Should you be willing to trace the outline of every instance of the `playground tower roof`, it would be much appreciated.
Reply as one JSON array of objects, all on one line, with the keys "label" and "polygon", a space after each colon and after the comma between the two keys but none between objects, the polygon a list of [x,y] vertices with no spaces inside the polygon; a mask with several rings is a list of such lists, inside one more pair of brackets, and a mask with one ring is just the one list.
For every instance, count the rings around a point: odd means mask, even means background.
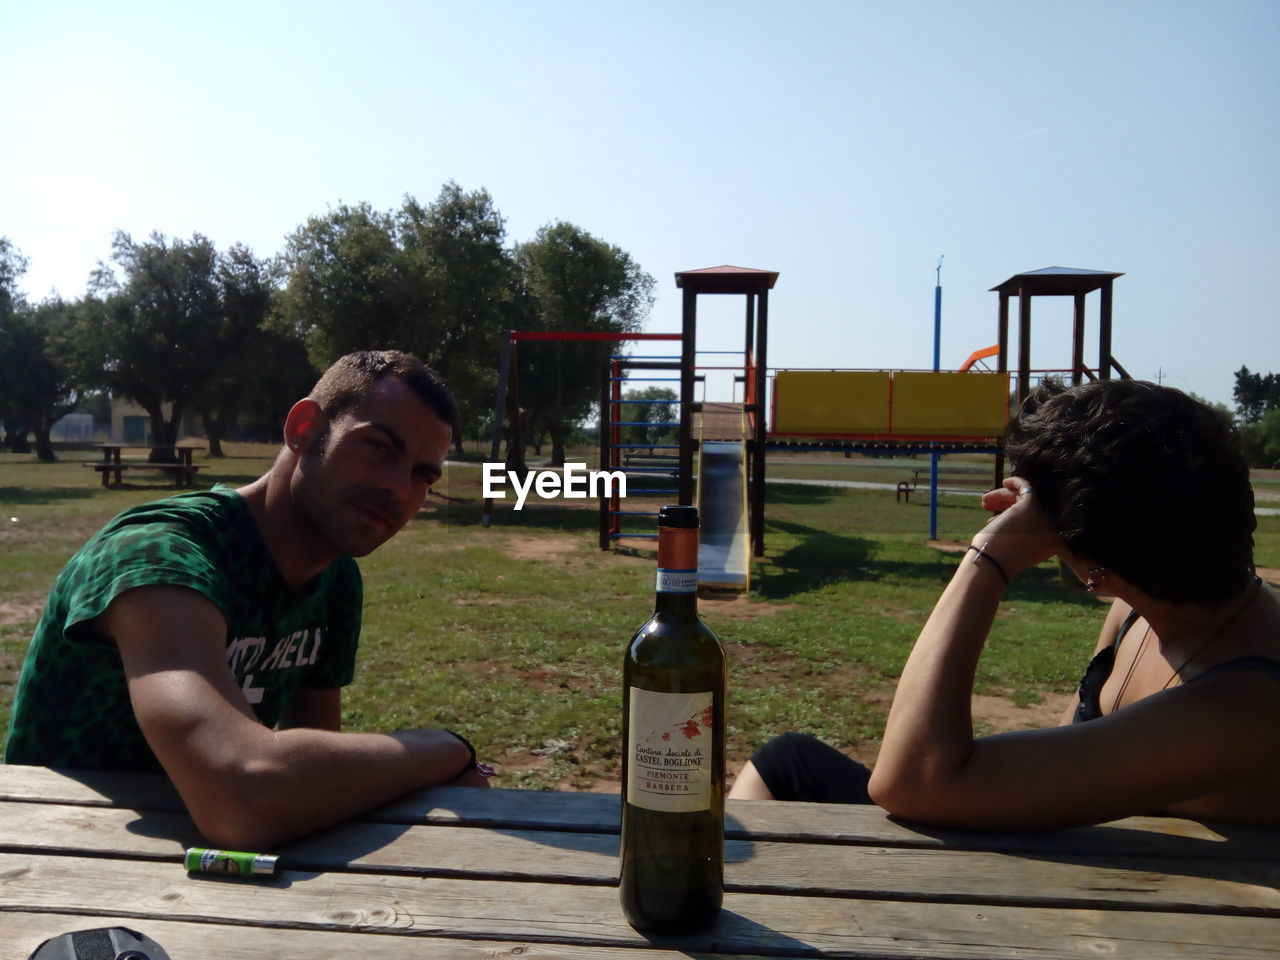
[{"label": "playground tower roof", "polygon": [[1077,295],[1086,294],[1102,288],[1111,280],[1124,275],[1123,273],[1054,266],[1017,274],[990,290],[1012,295],[1022,292],[1028,295]]},{"label": "playground tower roof", "polygon": [[676,286],[683,289],[687,285],[701,293],[756,293],[763,289],[772,289],[779,275],[778,272],[726,265],[676,272]]}]

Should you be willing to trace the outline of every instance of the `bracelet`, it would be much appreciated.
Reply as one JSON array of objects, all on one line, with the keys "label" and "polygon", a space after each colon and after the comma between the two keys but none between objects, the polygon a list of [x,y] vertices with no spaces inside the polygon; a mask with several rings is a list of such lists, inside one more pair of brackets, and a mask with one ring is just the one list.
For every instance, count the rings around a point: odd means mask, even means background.
[{"label": "bracelet", "polygon": [[465,772],[476,768],[478,764],[478,760],[476,750],[469,740],[456,732],[451,730],[442,731],[454,737],[467,747],[470,754],[470,758],[468,763],[461,772]]},{"label": "bracelet", "polygon": [[1000,563],[991,555],[985,552],[985,543],[981,545],[969,545],[967,549],[975,552],[974,564],[979,559],[983,559],[990,563],[993,568],[999,575],[1005,584],[1008,585],[1010,581],[1008,576]]}]

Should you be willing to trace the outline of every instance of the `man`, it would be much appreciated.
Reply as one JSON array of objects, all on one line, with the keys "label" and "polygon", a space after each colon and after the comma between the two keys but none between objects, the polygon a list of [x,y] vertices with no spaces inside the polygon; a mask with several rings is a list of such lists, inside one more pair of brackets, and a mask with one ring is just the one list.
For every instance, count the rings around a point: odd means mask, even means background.
[{"label": "man", "polygon": [[336,362],[286,417],[283,448],[267,474],[239,489],[220,487],[132,508],[113,520],[74,556],[56,582],[30,646],[16,694],[5,762],[81,768],[164,769],[209,842],[232,849],[259,850],[329,825],[433,782],[484,785],[469,743],[446,730],[418,729],[389,734],[340,733],[341,687],[352,680],[361,609],[361,578],[353,557],[368,555],[416,515],[433,483],[439,479],[458,410],[435,374],[409,354],[387,351],[350,354]]}]

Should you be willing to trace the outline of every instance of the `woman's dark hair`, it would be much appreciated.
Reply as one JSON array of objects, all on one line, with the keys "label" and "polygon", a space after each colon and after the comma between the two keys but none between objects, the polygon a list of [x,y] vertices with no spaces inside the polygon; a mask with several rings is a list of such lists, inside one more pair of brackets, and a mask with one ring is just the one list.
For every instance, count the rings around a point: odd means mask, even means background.
[{"label": "woman's dark hair", "polygon": [[309,394],[321,407],[330,419],[334,419],[364,402],[375,383],[388,376],[398,377],[434,413],[455,432],[458,428],[459,412],[454,399],[439,376],[412,354],[394,350],[354,352],[341,357],[325,371]]},{"label": "woman's dark hair", "polygon": [[1178,602],[1221,603],[1242,589],[1252,572],[1253,532],[1256,526],[1253,493],[1235,430],[1226,416],[1177,390],[1135,380],[1105,380],[1069,387],[1052,380],[1032,392],[1007,427],[1005,449],[1015,473],[1031,482],[1035,495],[1072,552],[1119,575],[1153,597]]}]

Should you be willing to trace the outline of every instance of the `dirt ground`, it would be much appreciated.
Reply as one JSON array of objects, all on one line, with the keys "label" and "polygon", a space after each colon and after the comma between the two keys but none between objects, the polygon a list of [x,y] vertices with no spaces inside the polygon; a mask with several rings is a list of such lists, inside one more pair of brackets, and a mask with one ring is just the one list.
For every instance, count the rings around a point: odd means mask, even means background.
[{"label": "dirt ground", "polygon": [[[975,724],[984,731],[1001,732],[1058,725],[1073,696],[1064,694],[1047,694],[1040,703],[1022,707],[1005,697],[978,694],[973,697],[972,710]],[[516,773],[549,770],[554,756],[562,755],[576,759],[572,743],[548,742],[537,756],[524,749],[488,758],[499,772],[494,785],[502,786],[514,782]],[[558,560],[576,565],[571,556],[579,547],[578,541],[570,537],[509,534],[502,547],[512,558],[539,561]],[[782,608],[777,605],[754,601],[735,591],[700,597],[699,608],[712,622],[770,617]],[[589,763],[579,765],[573,776],[560,782],[555,788],[618,794],[621,782],[614,776],[603,775]],[[860,744],[844,751],[864,764],[874,765],[875,745]],[[731,779],[749,756],[750,749],[731,750],[727,766]],[[887,710],[893,693],[881,691],[870,696]],[[964,550],[964,544],[936,544],[941,549]],[[656,552],[642,545],[638,552]]]},{"label": "dirt ground", "polygon": [[37,620],[43,609],[43,601],[0,600],[0,626],[8,626],[23,623],[29,623]]},{"label": "dirt ground", "polygon": [[[1073,699],[1073,695],[1047,694],[1041,703],[1020,708],[1009,699],[987,695],[973,695],[972,712],[975,724],[992,733],[1054,726],[1060,723],[1062,716]],[[503,753],[491,761],[499,773],[493,782],[497,787],[513,784],[515,774],[524,771],[547,769],[550,762],[547,756],[535,756],[524,750],[517,754]],[[620,779],[594,774],[588,766],[576,775],[574,783],[562,782],[554,787],[560,789],[613,794],[620,793]],[[841,751],[869,766],[874,765],[875,750],[863,746]],[[745,750],[736,756],[732,750],[727,765],[730,782],[747,759]],[[886,710],[892,695],[884,695]],[[566,745],[568,753],[572,754],[572,745]]]},{"label": "dirt ground", "polygon": [[[1049,693],[1039,703],[1020,707],[1009,698],[975,693],[972,700],[972,716],[977,728],[990,733],[1057,726],[1074,695]],[[580,544],[572,537],[511,534],[504,540],[503,549],[514,558],[539,561],[562,560],[574,567],[578,563],[570,557]],[[751,601],[745,594],[723,593],[700,598],[700,608],[709,620],[756,619],[772,615],[782,608],[775,605]],[[573,754],[573,744],[550,743],[541,748],[550,752],[538,755],[522,750],[516,753],[505,753],[491,759],[499,774],[495,785],[503,785],[504,778],[510,783],[518,772],[548,769],[556,753]],[[619,793],[620,783],[616,777],[602,775],[589,764],[580,767],[572,778],[573,784],[563,780],[556,789],[575,789],[606,793]],[[861,744],[843,751],[867,765],[874,765],[875,745]],[[748,751],[731,751],[728,763],[729,776],[733,777],[748,757]],[[1280,589],[1280,568],[1258,568],[1258,575]],[[930,545],[944,551],[964,551],[965,543],[936,542]],[[871,695],[887,710],[892,697],[891,691]],[[652,553],[654,548],[642,545],[637,552]]]}]

